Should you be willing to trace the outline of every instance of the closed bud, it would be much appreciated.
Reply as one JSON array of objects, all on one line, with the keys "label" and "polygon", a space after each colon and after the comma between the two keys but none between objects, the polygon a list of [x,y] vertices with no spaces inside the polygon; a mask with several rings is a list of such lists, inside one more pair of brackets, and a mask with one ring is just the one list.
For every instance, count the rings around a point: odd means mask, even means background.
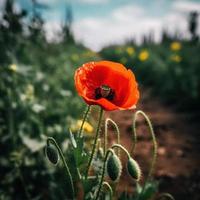
[{"label": "closed bud", "polygon": [[141,170],[138,164],[133,158],[129,158],[127,165],[127,170],[130,176],[137,181],[139,181],[141,177]]},{"label": "closed bud", "polygon": [[48,145],[47,147],[46,145],[45,152],[47,157],[50,162],[55,165],[58,163],[59,159],[59,157],[57,149],[55,147]]},{"label": "closed bud", "polygon": [[122,167],[120,159],[118,157],[114,152],[108,159],[107,164],[107,171],[108,175],[112,181],[116,181],[120,178],[122,170]]}]

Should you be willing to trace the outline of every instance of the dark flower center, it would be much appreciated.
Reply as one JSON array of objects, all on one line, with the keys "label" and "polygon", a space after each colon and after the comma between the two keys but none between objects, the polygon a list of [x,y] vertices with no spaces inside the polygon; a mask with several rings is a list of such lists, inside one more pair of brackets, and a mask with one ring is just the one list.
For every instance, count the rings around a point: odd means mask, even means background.
[{"label": "dark flower center", "polygon": [[115,93],[113,89],[112,90],[109,86],[105,85],[103,85],[95,89],[95,99],[105,98],[109,100],[113,100],[114,98]]}]

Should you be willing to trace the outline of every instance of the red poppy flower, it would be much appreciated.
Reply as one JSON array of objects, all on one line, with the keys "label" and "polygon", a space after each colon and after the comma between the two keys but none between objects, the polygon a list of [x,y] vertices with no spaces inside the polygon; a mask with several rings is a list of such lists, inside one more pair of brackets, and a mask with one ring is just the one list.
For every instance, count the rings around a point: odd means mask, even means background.
[{"label": "red poppy flower", "polygon": [[139,98],[139,92],[137,87],[137,83],[134,75],[131,70],[127,70],[122,64],[109,61],[101,61],[97,62],[90,62],[85,64],[76,70],[74,78],[75,80],[75,85],[79,95],[84,99],[87,104],[92,105],[100,105],[103,109],[111,111],[112,110],[120,110],[131,109],[135,108],[135,106]]}]

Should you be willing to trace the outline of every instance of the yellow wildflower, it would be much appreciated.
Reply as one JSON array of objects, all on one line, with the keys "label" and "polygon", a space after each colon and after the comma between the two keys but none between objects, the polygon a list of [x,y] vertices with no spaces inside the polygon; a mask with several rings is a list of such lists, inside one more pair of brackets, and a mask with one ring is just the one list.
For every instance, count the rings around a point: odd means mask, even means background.
[{"label": "yellow wildflower", "polygon": [[178,55],[172,55],[170,59],[173,61],[178,63],[182,61],[182,58]]},{"label": "yellow wildflower", "polygon": [[126,48],[126,52],[127,52],[129,56],[131,56],[135,53],[135,49],[132,47],[128,47]]},{"label": "yellow wildflower", "polygon": [[14,72],[18,71],[17,70],[17,65],[15,64],[11,64],[9,67],[10,70]]},{"label": "yellow wildflower", "polygon": [[[83,126],[83,131],[87,133],[92,133],[94,129],[92,125],[90,123],[86,122],[85,122]],[[76,123],[71,125],[71,129],[73,132],[78,131],[80,130],[78,129],[80,129],[82,124],[82,120],[77,120],[77,122]]]},{"label": "yellow wildflower", "polygon": [[182,47],[181,43],[179,42],[172,42],[170,46],[170,49],[173,51],[179,51]]},{"label": "yellow wildflower", "polygon": [[143,62],[144,61],[145,61],[149,58],[149,54],[147,50],[142,50],[139,55],[139,60]]}]

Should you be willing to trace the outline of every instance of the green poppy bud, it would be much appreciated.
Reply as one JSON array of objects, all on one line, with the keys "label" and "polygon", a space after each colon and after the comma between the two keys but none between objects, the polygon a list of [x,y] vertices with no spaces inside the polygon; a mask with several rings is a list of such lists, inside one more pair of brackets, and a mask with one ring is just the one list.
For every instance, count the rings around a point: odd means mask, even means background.
[{"label": "green poppy bud", "polygon": [[50,145],[48,145],[47,147],[46,145],[45,152],[47,157],[50,162],[55,165],[58,163],[59,159],[59,157],[58,152],[56,148]]},{"label": "green poppy bud", "polygon": [[129,158],[127,165],[127,170],[130,176],[137,181],[139,181],[141,177],[141,170],[138,164],[133,158]]},{"label": "green poppy bud", "polygon": [[120,159],[118,157],[114,152],[111,156],[109,156],[107,163],[107,171],[108,175],[112,181],[117,181],[121,175],[122,169],[122,167]]}]

